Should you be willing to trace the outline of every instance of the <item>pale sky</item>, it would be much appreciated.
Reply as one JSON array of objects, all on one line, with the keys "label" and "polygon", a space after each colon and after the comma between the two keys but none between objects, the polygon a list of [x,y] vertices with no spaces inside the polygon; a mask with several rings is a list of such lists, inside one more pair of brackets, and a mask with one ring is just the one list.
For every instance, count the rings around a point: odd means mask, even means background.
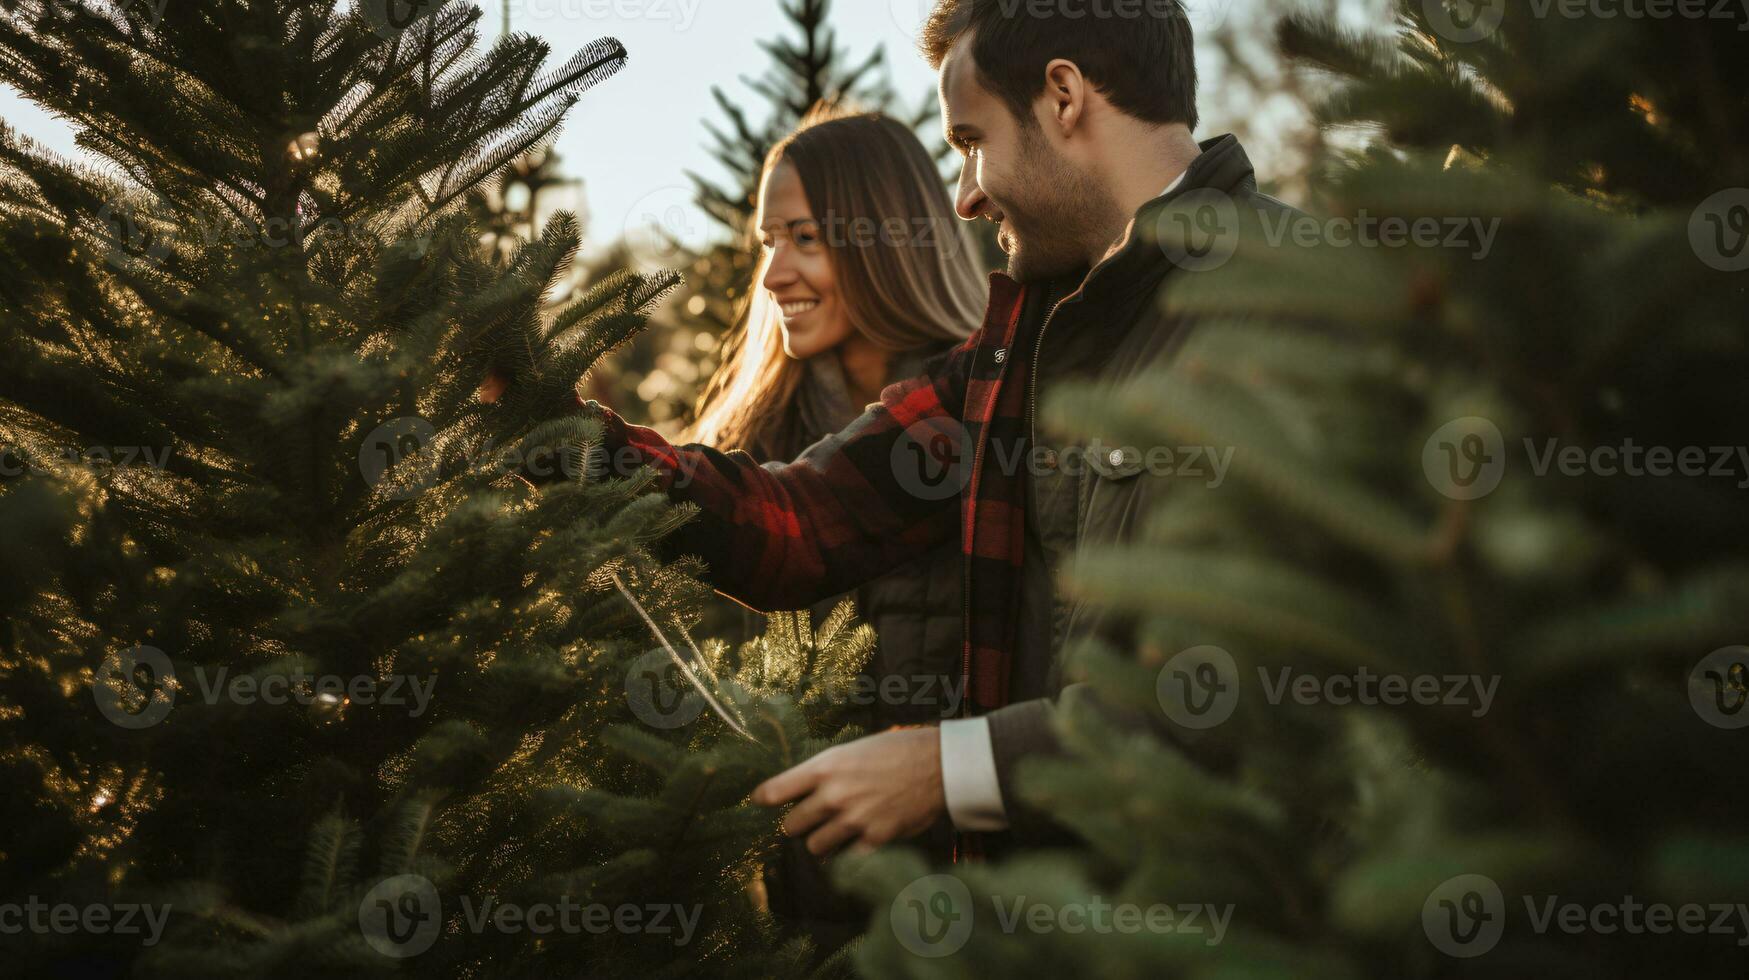
[{"label": "pale sky", "polygon": [[[570,114],[556,144],[566,175],[585,180],[587,235],[592,250],[619,239],[626,230],[646,227],[653,215],[691,245],[711,227],[691,206],[691,188],[683,173],[690,169],[712,177],[721,173],[707,153],[701,119],[719,119],[709,91],[714,82],[762,118],[758,97],[739,82],[740,75],[761,75],[770,61],[756,42],[777,36],[787,28],[776,0],[510,0],[513,29],[543,36],[553,47],[553,62],[561,61],[598,36],[617,36],[629,50],[629,63],[618,75],[585,94]],[[837,0],[831,16],[842,44],[859,57],[884,44],[891,81],[907,109],[934,93],[935,76],[915,50],[914,32],[931,0]],[[64,154],[74,151],[70,127],[21,99],[11,88],[0,86],[0,117],[25,134]],[[1200,33],[1253,0],[1191,0],[1192,19]],[[482,25],[487,45],[499,32],[500,6],[488,0]],[[577,208],[577,202],[558,201],[559,206]]]}]

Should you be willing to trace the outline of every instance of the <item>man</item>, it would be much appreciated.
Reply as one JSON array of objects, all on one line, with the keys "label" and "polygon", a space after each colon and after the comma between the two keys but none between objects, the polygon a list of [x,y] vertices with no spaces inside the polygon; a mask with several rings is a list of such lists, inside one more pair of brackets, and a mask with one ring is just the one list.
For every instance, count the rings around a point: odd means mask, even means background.
[{"label": "man", "polygon": [[[940,0],[921,43],[938,75],[947,138],[964,160],[955,206],[963,219],[996,221],[1010,269],[994,275],[984,328],[922,378],[889,387],[861,419],[787,465],[756,466],[745,456],[671,445],[602,409],[610,446],[658,469],[671,496],[700,506],[701,516],[663,545],[665,554],[702,556],[715,588],[758,609],[791,609],[850,588],[957,534],[965,554],[967,715],[938,727],[887,731],[829,750],[757,787],[754,803],[793,806],[782,826],[817,854],[875,846],[920,834],[945,813],[959,830],[988,832],[998,846],[1029,846],[1049,840],[1058,832],[1013,793],[1018,761],[1059,751],[1050,716],[1065,700],[1090,697],[1083,685],[1062,686],[1059,651],[1088,636],[1133,643],[1125,624],[1056,592],[1052,573],[1077,546],[1128,541],[1151,494],[1163,492],[1168,478],[1145,474],[1133,454],[1041,445],[1034,418],[1037,390],[1068,377],[1115,385],[1172,357],[1190,325],[1163,313],[1155,298],[1167,282],[1190,273],[1154,233],[1172,201],[1194,191],[1218,192],[1242,210],[1284,207],[1257,194],[1251,165],[1232,136],[1196,143],[1195,72],[1190,28],[1180,9],[1164,1],[1144,4],[1141,17],[1070,15],[1073,1],[1041,16],[1011,0]],[[905,466],[945,443],[956,444],[960,492],[937,493]]]}]

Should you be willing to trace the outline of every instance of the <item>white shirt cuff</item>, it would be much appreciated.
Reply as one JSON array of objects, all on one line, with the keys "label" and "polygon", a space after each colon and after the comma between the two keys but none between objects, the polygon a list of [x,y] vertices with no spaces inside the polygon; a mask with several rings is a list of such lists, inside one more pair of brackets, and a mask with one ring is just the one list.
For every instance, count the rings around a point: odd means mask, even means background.
[{"label": "white shirt cuff", "polygon": [[939,726],[942,777],[946,807],[956,829],[971,832],[1006,830],[1009,825],[1001,795],[988,721],[984,718],[943,720]]}]

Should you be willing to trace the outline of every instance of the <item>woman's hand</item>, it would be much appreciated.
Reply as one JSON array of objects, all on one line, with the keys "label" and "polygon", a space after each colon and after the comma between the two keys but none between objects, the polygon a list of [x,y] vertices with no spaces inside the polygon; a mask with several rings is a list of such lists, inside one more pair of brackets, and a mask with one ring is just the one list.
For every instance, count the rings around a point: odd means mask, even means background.
[{"label": "woman's hand", "polygon": [[477,400],[482,404],[491,405],[497,403],[508,387],[508,380],[495,370],[490,370],[482,381],[476,393]]}]

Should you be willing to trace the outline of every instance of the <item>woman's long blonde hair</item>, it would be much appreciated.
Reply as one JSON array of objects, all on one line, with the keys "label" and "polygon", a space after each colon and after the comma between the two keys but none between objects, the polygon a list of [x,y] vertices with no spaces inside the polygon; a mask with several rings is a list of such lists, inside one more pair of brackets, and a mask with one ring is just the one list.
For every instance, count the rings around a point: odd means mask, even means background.
[{"label": "woman's long blonde hair", "polygon": [[[941,175],[918,138],[908,127],[880,113],[849,113],[828,108],[811,113],[794,133],[770,150],[761,174],[761,196],[773,170],[785,161],[795,167],[820,230],[854,330],[885,351],[900,353],[971,336],[980,322],[986,289],[978,255],[955,212]],[[762,285],[771,261],[767,250],[756,265],[742,321],[728,342],[724,363],[708,383],[684,441],[771,454],[768,438],[780,428],[806,368],[784,352],[778,308]]]}]

